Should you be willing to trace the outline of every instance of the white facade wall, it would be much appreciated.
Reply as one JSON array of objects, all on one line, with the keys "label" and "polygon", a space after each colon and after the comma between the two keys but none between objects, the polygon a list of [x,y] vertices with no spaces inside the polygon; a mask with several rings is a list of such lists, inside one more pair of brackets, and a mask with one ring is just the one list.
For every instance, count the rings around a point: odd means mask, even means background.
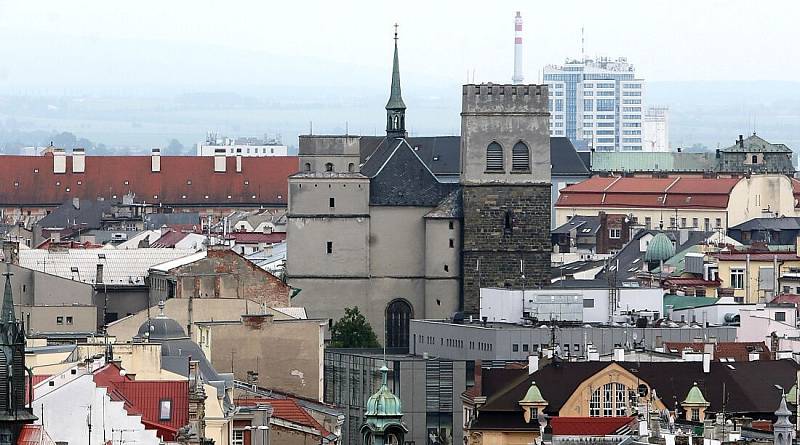
[{"label": "white facade wall", "polygon": [[[602,288],[598,289],[548,289],[526,290],[524,300],[522,290],[514,290],[491,288],[481,288],[481,317],[487,317],[487,321],[494,322],[521,323],[523,312],[535,313],[532,301],[537,297],[555,296],[560,298],[569,297],[577,298],[582,303],[582,323],[606,323],[610,321],[609,298],[610,290]],[[659,288],[623,288],[618,290],[619,301],[612,315],[618,315],[623,312],[634,311],[653,311],[662,314],[663,310],[663,290]]]},{"label": "white facade wall", "polygon": [[[133,443],[145,445],[159,445],[160,441],[154,430],[146,430],[141,421],[141,416],[129,416],[122,401],[111,401],[106,389],[96,387],[91,374],[86,374],[66,383],[60,384],[56,383],[56,387],[49,387],[46,381],[36,387],[34,391],[33,411],[39,417],[38,424],[44,422],[47,431],[54,441],[72,444],[103,444],[104,440],[116,443]],[[88,423],[91,418],[92,431],[90,441]],[[53,379],[59,379],[58,375]]]},{"label": "white facade wall", "polygon": [[732,317],[736,315],[741,315],[742,311],[755,309],[755,305],[751,304],[746,305],[734,303],[732,298],[724,298],[723,301],[713,305],[699,307],[674,310],[667,309],[671,320],[678,322],[683,322],[690,323],[694,322],[702,324],[708,323],[712,325],[722,325],[726,323],[726,316]]},{"label": "white facade wall", "polygon": [[[796,326],[797,319],[796,314],[796,309],[792,307],[769,307],[760,305],[753,309],[743,310],[739,311],[740,317],[740,325],[737,331],[737,341],[745,342],[750,341],[764,341],[770,346],[770,337],[773,332],[779,337],[785,337],[796,338],[800,337],[800,330]],[[784,312],[785,321],[776,320],[776,312]]]}]

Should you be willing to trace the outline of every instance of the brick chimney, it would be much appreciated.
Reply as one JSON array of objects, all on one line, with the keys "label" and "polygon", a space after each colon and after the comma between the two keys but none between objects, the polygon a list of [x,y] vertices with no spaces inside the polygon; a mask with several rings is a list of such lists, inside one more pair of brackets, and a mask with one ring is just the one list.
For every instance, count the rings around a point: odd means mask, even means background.
[{"label": "brick chimney", "polygon": [[224,148],[216,148],[214,156],[214,172],[221,173],[225,173],[226,169],[226,157]]},{"label": "brick chimney", "polygon": [[160,148],[153,148],[151,155],[151,172],[160,172],[161,170]]},{"label": "brick chimney", "polygon": [[53,148],[53,173],[60,174],[66,173],[66,154],[63,148]]},{"label": "brick chimney", "polygon": [[85,148],[74,148],[72,154],[72,173],[85,173]]}]

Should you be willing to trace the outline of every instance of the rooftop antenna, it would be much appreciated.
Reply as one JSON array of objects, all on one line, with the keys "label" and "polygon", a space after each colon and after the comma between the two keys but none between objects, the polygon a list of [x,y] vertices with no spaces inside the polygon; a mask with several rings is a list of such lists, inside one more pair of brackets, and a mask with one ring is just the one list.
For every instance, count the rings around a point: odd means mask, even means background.
[{"label": "rooftop antenna", "polygon": [[581,55],[582,61],[584,64],[586,60],[585,53],[585,45],[584,32],[584,28],[582,25],[581,30]]}]

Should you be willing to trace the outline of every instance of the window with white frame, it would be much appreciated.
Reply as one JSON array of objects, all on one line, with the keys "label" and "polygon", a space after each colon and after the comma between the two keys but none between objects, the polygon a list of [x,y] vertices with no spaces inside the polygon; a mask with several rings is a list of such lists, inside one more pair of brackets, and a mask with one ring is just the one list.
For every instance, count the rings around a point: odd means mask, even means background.
[{"label": "window with white frame", "polygon": [[592,417],[600,417],[600,409],[601,397],[600,390],[598,387],[592,394],[590,402],[590,406],[589,415]]},{"label": "window with white frame", "polygon": [[613,404],[614,401],[613,396],[613,383],[608,383],[603,386],[603,398],[604,396],[603,405],[603,417],[610,417],[614,415]]},{"label": "window with white frame", "polygon": [[619,228],[610,228],[609,231],[609,238],[614,239],[620,239],[621,237],[621,229]]},{"label": "window with white frame", "polygon": [[730,286],[735,289],[744,289],[745,273],[745,268],[732,268],[730,272]]},{"label": "window with white frame", "polygon": [[244,430],[233,430],[233,436],[231,441],[231,445],[244,445]]}]

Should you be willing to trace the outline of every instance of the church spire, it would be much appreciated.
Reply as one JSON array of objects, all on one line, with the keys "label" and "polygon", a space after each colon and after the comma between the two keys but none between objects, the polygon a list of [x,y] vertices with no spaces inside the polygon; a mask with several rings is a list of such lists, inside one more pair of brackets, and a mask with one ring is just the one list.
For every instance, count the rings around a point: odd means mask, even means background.
[{"label": "church spire", "polygon": [[3,324],[12,324],[16,322],[14,311],[10,275],[11,277],[10,268],[7,264],[7,272],[4,274],[6,278],[5,284],[4,295],[2,305],[2,314],[0,320]]},{"label": "church spire", "polygon": [[405,127],[405,111],[406,107],[403,101],[401,94],[398,48],[398,39],[397,24],[395,24],[393,66],[391,84],[390,97],[386,105],[387,117],[387,127],[386,125],[387,136],[398,138],[406,136]]}]

